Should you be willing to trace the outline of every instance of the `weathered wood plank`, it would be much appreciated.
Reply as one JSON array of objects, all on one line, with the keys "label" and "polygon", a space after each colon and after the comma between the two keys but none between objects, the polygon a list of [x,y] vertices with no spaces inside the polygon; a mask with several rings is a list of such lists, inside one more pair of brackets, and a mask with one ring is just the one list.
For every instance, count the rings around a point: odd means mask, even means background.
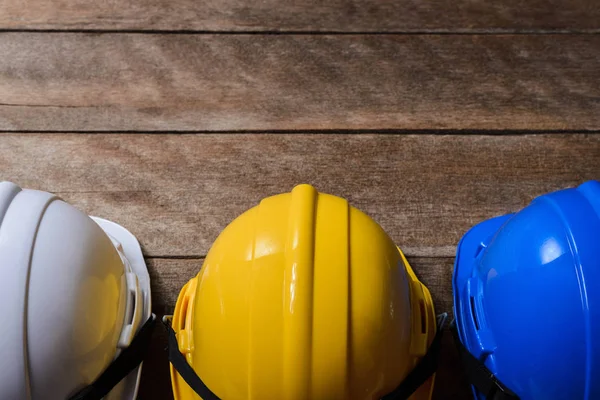
[{"label": "weathered wood plank", "polygon": [[274,0],[247,1],[237,0],[204,1],[184,0],[173,1],[163,0],[135,0],[117,3],[105,1],[65,0],[5,0],[0,5],[0,29],[23,29],[170,30],[227,31],[380,31],[411,32],[415,31],[456,32],[555,30],[598,30],[600,26],[600,8],[595,0],[534,0],[525,2],[518,0],[501,0],[493,2],[460,0],[451,2],[440,0],[429,1],[409,0],[336,0],[324,2],[316,0],[285,2]]},{"label": "weathered wood plank", "polygon": [[0,33],[0,130],[117,131],[177,131],[379,129],[483,129],[600,130],[600,35],[506,35],[502,36],[434,35],[190,35],[47,33]]},{"label": "weathered wood plank", "polygon": [[[153,309],[159,316],[172,313],[180,290],[186,282],[198,273],[202,264],[203,259],[157,259],[149,258],[147,262],[151,277],[153,301]],[[447,312],[452,313],[452,297],[451,280],[453,264],[453,258],[427,258],[411,257],[409,261],[415,272],[431,291],[435,304],[436,312]],[[164,350],[167,344],[166,334],[160,327],[153,337],[152,347],[148,358],[145,363],[140,390],[140,399],[172,399],[171,393],[167,358]],[[440,363],[436,379],[436,387],[433,399],[470,399],[470,392],[459,367],[459,361],[456,353],[451,335],[447,332],[444,338]]]},{"label": "weathered wood plank", "polygon": [[219,233],[231,220],[267,196],[288,191],[297,183],[311,183],[322,191],[348,198],[351,203],[371,215],[409,256],[453,256],[456,243],[467,229],[483,219],[517,210],[539,194],[600,177],[600,135],[449,136],[437,135],[242,135],[83,134],[0,134],[0,179],[12,180],[24,186],[56,192],[88,213],[112,219],[130,229],[139,238],[147,256],[204,256]]}]

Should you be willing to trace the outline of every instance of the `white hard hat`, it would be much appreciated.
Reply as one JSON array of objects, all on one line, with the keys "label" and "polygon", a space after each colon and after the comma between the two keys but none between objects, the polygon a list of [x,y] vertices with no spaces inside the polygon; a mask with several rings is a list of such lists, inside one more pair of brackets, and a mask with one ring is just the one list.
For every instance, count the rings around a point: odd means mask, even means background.
[{"label": "white hard hat", "polygon": [[25,399],[29,400],[80,399],[135,400],[141,372],[141,360],[147,348],[154,319],[152,314],[149,277],[139,244],[131,233],[117,224],[102,219],[89,217],[50,193],[23,189],[12,183],[0,181],[0,311],[4,319],[0,343],[0,399]]}]

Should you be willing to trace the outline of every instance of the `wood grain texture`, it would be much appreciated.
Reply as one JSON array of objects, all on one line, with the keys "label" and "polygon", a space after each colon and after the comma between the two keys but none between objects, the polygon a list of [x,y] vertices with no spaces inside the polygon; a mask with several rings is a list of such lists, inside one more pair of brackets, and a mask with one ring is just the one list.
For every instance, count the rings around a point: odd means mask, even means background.
[{"label": "wood grain texture", "polygon": [[81,131],[177,131],[379,129],[406,130],[417,129],[564,130],[600,130],[600,35],[316,35],[192,35],[41,33],[0,33],[0,130]]},{"label": "wood grain texture", "polygon": [[[148,258],[147,262],[151,278],[153,302],[153,312],[160,316],[172,313],[179,292],[185,283],[199,272],[203,259],[176,259]],[[168,365],[165,349],[167,345],[167,338],[164,329],[160,328],[154,333],[149,358],[145,361],[139,395],[140,400],[149,399],[172,399]],[[430,289],[435,305],[436,312],[452,312],[452,302],[451,279],[454,258],[429,258],[411,257],[409,261],[415,272],[426,286]],[[440,364],[436,378],[436,387],[433,399],[470,399],[470,392],[462,371],[458,368],[459,362],[451,334],[447,331],[444,337]]]},{"label": "wood grain texture", "polygon": [[477,221],[517,210],[537,195],[600,177],[600,135],[449,136],[437,135],[310,135],[301,134],[257,135],[82,134],[2,134],[0,138],[0,180],[12,180],[23,186],[55,192],[90,214],[111,219],[130,229],[139,238],[147,257],[204,256],[219,233],[234,218],[267,196],[289,191],[298,183],[311,183],[321,191],[342,196],[377,220],[407,255],[453,257],[457,241]]},{"label": "wood grain texture", "polygon": [[354,32],[369,31],[398,32],[431,31],[435,32],[528,31],[536,30],[597,31],[600,27],[600,7],[595,0],[533,0],[525,2],[519,0],[477,1],[463,0],[450,1],[440,0],[427,1],[411,0],[334,0],[325,2],[317,0],[288,1],[266,0],[245,1],[241,0],[133,0],[125,2],[72,0],[5,0],[0,5],[0,29],[25,29],[168,30],[225,31],[331,31]]}]

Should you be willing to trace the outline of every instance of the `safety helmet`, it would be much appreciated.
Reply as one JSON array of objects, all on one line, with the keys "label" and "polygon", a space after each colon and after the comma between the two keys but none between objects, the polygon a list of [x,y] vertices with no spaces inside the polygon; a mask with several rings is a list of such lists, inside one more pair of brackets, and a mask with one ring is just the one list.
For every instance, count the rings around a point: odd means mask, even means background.
[{"label": "safety helmet", "polygon": [[559,191],[538,197],[518,213],[494,218],[476,225],[462,239],[458,247],[453,278],[454,306],[458,344],[467,375],[477,399],[522,399],[567,400],[600,398],[600,260],[600,182],[590,181],[576,188]]},{"label": "safety helmet", "polygon": [[0,399],[56,400],[81,399],[131,400],[135,398],[141,371],[140,361],[148,342],[152,322],[149,277],[139,245],[134,236],[119,225],[102,219],[89,217],[50,193],[33,190],[24,190],[12,183],[0,181],[0,310],[5,321],[0,338]]},{"label": "safety helmet", "polygon": [[170,353],[172,386],[176,400],[213,399],[239,400],[244,399],[383,399],[402,398],[429,399],[432,392],[436,350],[439,346],[433,304],[429,291],[416,277],[403,254],[376,222],[341,198],[317,192],[311,185],[299,185],[290,192],[267,198],[234,220],[219,236],[210,250],[198,275],[186,284],[179,295],[170,328]]}]

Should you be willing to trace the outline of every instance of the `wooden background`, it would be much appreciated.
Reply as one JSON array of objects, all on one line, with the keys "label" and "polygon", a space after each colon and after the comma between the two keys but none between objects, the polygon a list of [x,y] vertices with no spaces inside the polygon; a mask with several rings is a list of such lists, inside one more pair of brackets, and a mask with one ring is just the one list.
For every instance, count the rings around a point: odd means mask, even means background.
[{"label": "wooden background", "polygon": [[[180,287],[198,271],[212,242],[228,222],[266,196],[290,190],[296,183],[313,183],[319,190],[343,196],[375,218],[406,253],[420,278],[431,288],[437,311],[452,311],[451,278],[455,247],[462,234],[477,221],[521,208],[539,194],[600,177],[600,4],[595,0],[431,0],[296,0],[130,0],[5,0],[0,3],[0,178],[56,193],[91,214],[109,218],[129,228],[141,241],[151,274],[155,313],[171,313]],[[155,332],[152,354],[144,367],[139,399],[172,399],[163,331]],[[469,399],[469,391],[458,366],[451,336],[447,334],[434,399]]]}]

